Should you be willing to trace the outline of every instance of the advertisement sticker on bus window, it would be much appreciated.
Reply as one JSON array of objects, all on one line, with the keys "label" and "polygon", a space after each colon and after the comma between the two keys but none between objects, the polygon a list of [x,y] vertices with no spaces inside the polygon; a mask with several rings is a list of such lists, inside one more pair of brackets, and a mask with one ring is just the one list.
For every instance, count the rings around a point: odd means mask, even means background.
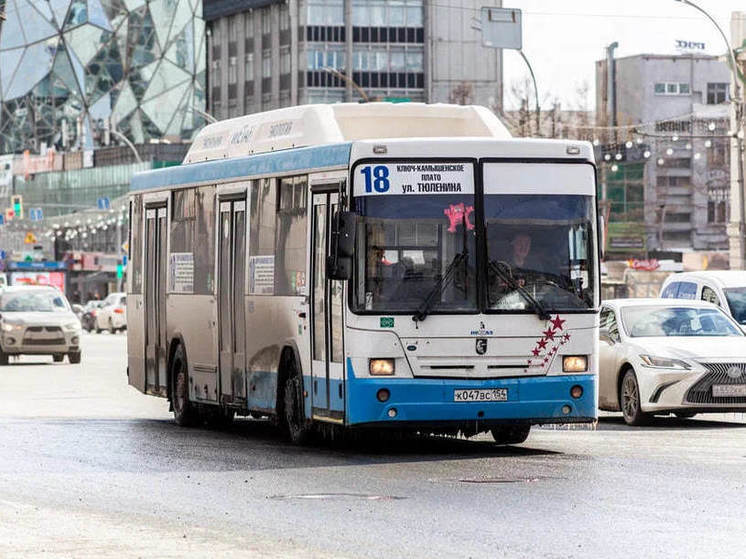
[{"label": "advertisement sticker on bus window", "polygon": [[354,196],[403,195],[411,196],[435,194],[474,194],[473,166],[471,163],[457,162],[409,162],[405,163],[367,163],[356,167],[354,179]]},{"label": "advertisement sticker on bus window", "polygon": [[249,259],[249,294],[256,295],[274,295],[274,256],[251,256]]},{"label": "advertisement sticker on bus window", "polygon": [[193,253],[172,253],[170,256],[170,272],[169,291],[173,293],[193,293],[194,271],[194,258]]}]

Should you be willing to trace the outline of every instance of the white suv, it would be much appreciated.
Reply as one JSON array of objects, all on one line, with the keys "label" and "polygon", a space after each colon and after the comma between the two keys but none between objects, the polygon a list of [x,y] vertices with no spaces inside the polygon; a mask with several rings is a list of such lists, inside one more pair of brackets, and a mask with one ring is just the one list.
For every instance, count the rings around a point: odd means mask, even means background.
[{"label": "white suv", "polygon": [[120,330],[126,330],[127,326],[126,309],[126,293],[119,292],[109,294],[103,303],[101,308],[97,310],[95,318],[95,329],[98,334],[104,329],[109,330],[112,334]]},{"label": "white suv", "polygon": [[715,271],[683,272],[670,275],[665,281],[661,289],[660,298],[694,299],[707,301],[719,306],[742,326],[746,326],[746,271],[729,270],[731,271]]}]

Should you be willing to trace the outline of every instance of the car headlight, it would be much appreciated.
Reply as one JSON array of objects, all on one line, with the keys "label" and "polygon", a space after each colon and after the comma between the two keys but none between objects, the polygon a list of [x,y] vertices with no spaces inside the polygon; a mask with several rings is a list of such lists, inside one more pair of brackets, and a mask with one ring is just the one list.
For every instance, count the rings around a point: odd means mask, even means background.
[{"label": "car headlight", "polygon": [[18,324],[4,323],[2,325],[2,330],[5,332],[13,332],[22,329],[22,325]]},{"label": "car headlight", "polygon": [[640,357],[644,364],[649,367],[670,369],[677,370],[689,370],[692,368],[690,364],[682,360],[656,356],[641,354]]},{"label": "car headlight", "polygon": [[64,323],[62,326],[63,329],[67,331],[74,331],[80,328],[80,324],[76,321],[77,322],[72,322]]}]

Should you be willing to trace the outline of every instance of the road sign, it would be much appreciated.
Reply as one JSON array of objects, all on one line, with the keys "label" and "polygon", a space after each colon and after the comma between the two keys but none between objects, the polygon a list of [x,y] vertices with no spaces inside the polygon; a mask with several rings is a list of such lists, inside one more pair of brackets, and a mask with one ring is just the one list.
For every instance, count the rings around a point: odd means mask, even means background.
[{"label": "road sign", "polygon": [[42,208],[30,208],[29,211],[29,219],[33,221],[39,221],[43,219],[43,213]]},{"label": "road sign", "polygon": [[521,50],[522,46],[521,10],[509,8],[481,7],[481,19],[482,39],[483,45],[488,47]]},{"label": "road sign", "polygon": [[7,208],[5,212],[5,221],[8,222],[13,220],[15,216],[15,211],[11,208]]},{"label": "road sign", "polygon": [[24,243],[27,244],[35,244],[37,243],[37,239],[33,232],[29,231],[28,231],[24,239]]},{"label": "road sign", "polygon": [[122,265],[126,267],[127,266],[128,258],[127,254],[124,254],[122,258]]},{"label": "road sign", "polygon": [[1,214],[0,215],[0,225],[4,225],[5,223],[5,216]]},{"label": "road sign", "polygon": [[100,210],[107,210],[111,207],[109,198],[107,197],[101,197],[97,199],[97,208]]}]

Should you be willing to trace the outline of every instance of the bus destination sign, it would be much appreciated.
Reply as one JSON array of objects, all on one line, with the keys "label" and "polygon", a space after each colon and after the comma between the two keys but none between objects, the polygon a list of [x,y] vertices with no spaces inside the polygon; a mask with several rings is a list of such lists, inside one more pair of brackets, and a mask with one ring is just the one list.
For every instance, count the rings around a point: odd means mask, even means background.
[{"label": "bus destination sign", "polygon": [[471,163],[459,162],[403,162],[399,163],[375,164],[367,164],[356,167],[354,182],[354,196],[391,195],[406,195],[410,196],[434,194],[474,194],[473,166]]}]

